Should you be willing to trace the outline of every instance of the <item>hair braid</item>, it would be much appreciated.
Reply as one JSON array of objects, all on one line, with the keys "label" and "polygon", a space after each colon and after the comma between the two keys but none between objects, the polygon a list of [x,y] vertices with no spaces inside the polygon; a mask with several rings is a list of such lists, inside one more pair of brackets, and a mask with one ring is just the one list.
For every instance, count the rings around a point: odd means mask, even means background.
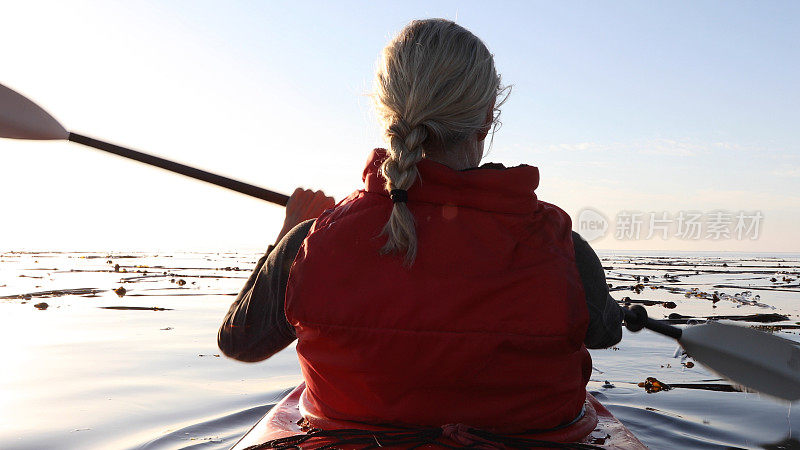
[{"label": "hair braid", "polygon": [[[408,190],[413,184],[419,175],[416,165],[424,156],[422,144],[427,138],[428,132],[424,126],[409,127],[407,123],[401,119],[389,126],[386,133],[390,144],[388,151],[388,156],[381,166],[381,171],[386,181],[385,187],[388,192],[394,189]],[[394,252],[406,251],[404,262],[407,266],[411,265],[416,257],[417,243],[414,217],[405,202],[394,203],[390,217],[382,231],[382,235],[388,235],[387,241],[380,251],[384,254]]]}]

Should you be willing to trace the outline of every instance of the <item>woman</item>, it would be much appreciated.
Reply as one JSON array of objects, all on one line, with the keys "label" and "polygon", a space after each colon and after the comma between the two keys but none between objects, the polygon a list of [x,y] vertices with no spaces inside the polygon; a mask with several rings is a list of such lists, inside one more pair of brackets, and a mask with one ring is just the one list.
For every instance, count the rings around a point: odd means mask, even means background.
[{"label": "woman", "polygon": [[434,427],[459,422],[501,434],[563,426],[581,415],[592,362],[586,349],[611,346],[620,340],[622,312],[608,293],[602,267],[592,249],[571,231],[570,217],[556,206],[537,200],[538,168],[525,165],[508,168],[495,164],[479,165],[488,131],[494,126],[504,90],[487,47],[469,31],[445,19],[413,21],[385,47],[377,74],[375,99],[389,146],[371,153],[362,177],[366,186],[334,206],[321,192],[295,191],[287,207],[287,222],[276,246],[265,255],[227,315],[219,334],[219,346],[227,355],[245,361],[264,360],[298,338],[297,350],[306,384],[302,404],[308,416],[355,422]]}]

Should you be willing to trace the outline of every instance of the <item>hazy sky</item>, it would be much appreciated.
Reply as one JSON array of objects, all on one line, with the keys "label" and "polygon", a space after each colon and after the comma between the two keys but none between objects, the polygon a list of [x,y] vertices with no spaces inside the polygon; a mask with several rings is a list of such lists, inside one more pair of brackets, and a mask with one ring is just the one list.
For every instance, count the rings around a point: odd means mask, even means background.
[{"label": "hazy sky", "polygon": [[[378,53],[392,35],[412,18],[443,17],[455,20],[482,38],[493,52],[504,82],[514,86],[487,161],[536,164],[541,170],[540,198],[559,205],[576,220],[581,209],[591,206],[609,219],[608,235],[592,244],[605,249],[800,251],[800,84],[800,3],[794,2],[310,2],[65,2],[6,2],[0,6],[0,82],[36,100],[71,130],[166,157],[286,193],[298,186],[322,188],[339,199],[361,186],[360,173],[369,150],[383,144],[368,96]],[[0,140],[0,189],[2,193],[0,249],[150,250],[263,248],[273,240],[282,223],[283,208],[71,143]],[[695,211],[706,217],[719,210],[732,214],[761,212],[758,239],[701,239],[659,238],[645,239],[650,211],[674,220],[682,211]],[[639,240],[616,239],[617,220],[624,211],[643,212],[644,227]]]}]

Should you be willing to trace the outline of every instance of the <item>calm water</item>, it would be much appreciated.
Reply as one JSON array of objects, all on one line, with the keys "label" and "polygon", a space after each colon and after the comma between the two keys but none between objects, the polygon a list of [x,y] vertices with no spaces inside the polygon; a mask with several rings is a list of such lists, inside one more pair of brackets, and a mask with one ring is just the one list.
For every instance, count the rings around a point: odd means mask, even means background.
[{"label": "calm water", "polygon": [[[266,362],[248,365],[221,356],[215,342],[218,325],[259,254],[199,253],[153,254],[137,253],[1,253],[0,258],[0,340],[3,346],[3,369],[0,378],[0,449],[79,448],[213,449],[229,447],[290,388],[302,381],[292,346]],[[669,384],[725,384],[717,376],[675,355],[675,342],[646,331],[627,334],[614,349],[592,351],[595,369],[589,389],[651,448],[741,447],[746,448],[800,448],[800,412],[791,413],[788,404],[749,393],[680,388],[650,394],[637,384],[652,376]],[[602,254],[615,298],[655,301],[646,308],[657,319],[673,313],[696,316],[780,313],[789,316],[778,325],[796,325],[800,319],[800,255],[622,254]],[[792,340],[800,340],[795,328],[775,332]],[[121,297],[113,291],[121,286],[128,291]],[[640,282],[644,287],[640,292],[630,289]]]}]

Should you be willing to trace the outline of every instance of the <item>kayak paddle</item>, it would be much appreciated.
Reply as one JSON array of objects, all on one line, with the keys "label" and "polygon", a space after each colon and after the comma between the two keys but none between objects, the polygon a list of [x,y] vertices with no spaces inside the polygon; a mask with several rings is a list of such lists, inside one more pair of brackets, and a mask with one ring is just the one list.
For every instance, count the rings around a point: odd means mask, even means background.
[{"label": "kayak paddle", "polygon": [[800,400],[800,344],[771,334],[744,327],[711,321],[701,325],[690,326],[682,329],[648,317],[645,309],[640,305],[635,305],[629,309],[625,308],[625,322],[628,329],[635,332],[645,328],[676,339],[689,356],[713,371],[751,390],[789,401]]},{"label": "kayak paddle", "polygon": [[4,138],[34,140],[66,140],[81,144],[200,180],[283,206],[288,202],[288,196],[246,183],[155,156],[112,144],[68,131],[54,118],[42,108],[32,101],[13,90],[0,84],[0,137]]}]

